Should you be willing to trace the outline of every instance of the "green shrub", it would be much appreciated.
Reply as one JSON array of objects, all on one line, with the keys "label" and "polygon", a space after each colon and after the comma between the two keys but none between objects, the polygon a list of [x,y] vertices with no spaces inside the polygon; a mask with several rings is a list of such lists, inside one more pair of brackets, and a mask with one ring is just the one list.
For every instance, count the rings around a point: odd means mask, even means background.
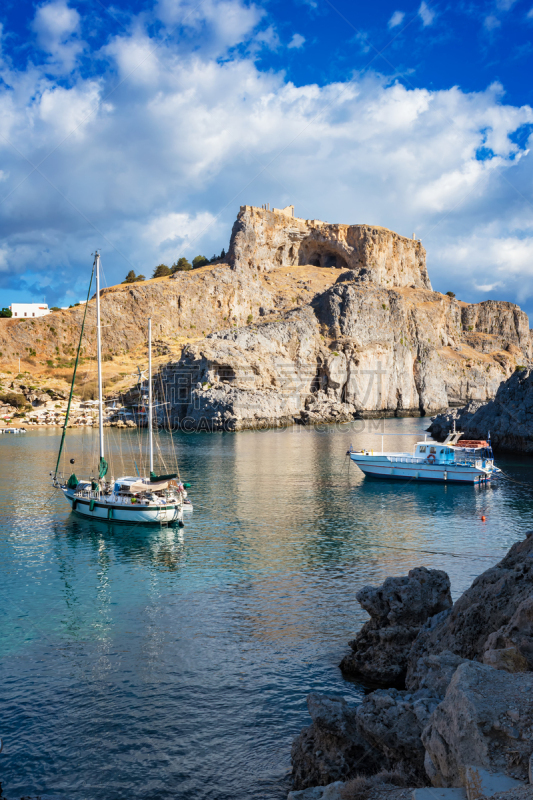
[{"label": "green shrub", "polygon": [[253,320],[253,315],[250,313],[247,318],[247,324],[251,324]]},{"label": "green shrub", "polygon": [[450,297],[450,298],[454,298],[456,296],[454,292],[450,291],[449,291],[445,293],[447,294],[446,295]]},{"label": "green shrub", "polygon": [[56,312],[61,310],[61,308],[59,307],[53,306],[55,307],[51,307],[50,310],[52,312]]},{"label": "green shrub", "polygon": [[11,392],[8,392],[0,394],[0,402],[16,407],[17,409],[21,409],[27,407],[27,403],[26,399],[23,394]]},{"label": "green shrub", "polygon": [[209,261],[205,256],[199,255],[193,259],[192,264],[192,268],[195,269],[203,266],[209,263]]},{"label": "green shrub", "polygon": [[12,313],[10,309],[6,307],[5,307],[0,310],[0,317],[3,318],[10,318],[12,317]]}]

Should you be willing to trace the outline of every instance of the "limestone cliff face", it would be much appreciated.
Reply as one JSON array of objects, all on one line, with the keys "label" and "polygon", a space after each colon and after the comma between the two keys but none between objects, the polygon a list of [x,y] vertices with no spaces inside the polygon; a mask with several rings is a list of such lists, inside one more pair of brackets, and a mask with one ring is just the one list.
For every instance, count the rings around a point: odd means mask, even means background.
[{"label": "limestone cliff face", "polygon": [[308,264],[325,268],[349,269],[354,271],[354,276],[382,286],[410,286],[431,289],[426,267],[426,252],[419,241],[406,238],[379,226],[331,224],[317,220],[305,220],[290,216],[282,211],[270,211],[249,206],[242,206],[233,227],[228,259],[234,269],[256,269],[267,271],[278,267]]},{"label": "limestone cliff face", "polygon": [[[310,305],[287,313],[278,321],[209,335],[204,341],[187,346],[180,360],[166,366],[161,376],[176,416],[194,426],[201,425],[238,429],[263,424],[280,424],[352,418],[355,412],[366,416],[428,414],[445,408],[455,398],[484,399],[494,396],[501,382],[515,369],[515,356],[507,350],[518,337],[518,329],[509,327],[515,318],[515,307],[499,309],[504,318],[498,324],[498,330],[507,331],[509,337],[483,334],[492,345],[488,354],[474,349],[465,339],[461,321],[463,308],[457,300],[427,290],[389,289],[353,281],[340,283],[317,295]],[[519,350],[521,360],[527,355]]]}]

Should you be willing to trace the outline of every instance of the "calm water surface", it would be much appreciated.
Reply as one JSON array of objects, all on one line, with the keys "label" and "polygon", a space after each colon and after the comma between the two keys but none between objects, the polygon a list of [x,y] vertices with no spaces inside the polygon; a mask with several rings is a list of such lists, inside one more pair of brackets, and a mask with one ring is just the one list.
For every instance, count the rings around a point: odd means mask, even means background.
[{"label": "calm water surface", "polygon": [[[48,477],[60,438],[56,431],[29,431],[25,437],[0,436],[1,678],[0,734],[4,742],[0,771],[4,795],[11,800],[27,795],[74,800],[167,800],[278,800],[287,796],[291,740],[309,720],[304,699],[309,691],[325,692],[358,702],[363,688],[344,681],[337,665],[365,617],[354,598],[359,588],[422,564],[449,572],[455,597],[532,527],[533,493],[516,482],[481,488],[370,481],[344,459],[348,444],[380,448],[379,437],[328,426],[321,431],[302,429],[232,434],[174,436],[183,477],[191,481],[195,510],[183,530],[90,522],[71,514],[63,498],[51,489]],[[92,431],[73,431],[68,444],[80,475],[91,448]],[[110,446],[135,475],[131,457],[138,433],[114,433]],[[533,481],[531,459],[509,458],[499,461],[517,481]],[[388,432],[423,431],[424,420],[386,420]],[[389,438],[387,448],[401,451],[416,439]],[[169,437],[162,436],[162,449],[169,448]]]}]

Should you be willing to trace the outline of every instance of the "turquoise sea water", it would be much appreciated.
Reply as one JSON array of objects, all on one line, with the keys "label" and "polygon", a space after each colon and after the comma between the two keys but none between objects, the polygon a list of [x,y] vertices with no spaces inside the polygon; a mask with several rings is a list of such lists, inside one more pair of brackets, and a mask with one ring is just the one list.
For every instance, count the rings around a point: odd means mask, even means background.
[{"label": "turquoise sea water", "polygon": [[[516,482],[477,487],[370,481],[344,459],[347,445],[381,448],[381,438],[369,434],[361,425],[227,434],[178,434],[174,436],[183,478],[190,480],[195,512],[186,517],[185,529],[130,526],[88,521],[71,514],[62,496],[51,489],[48,473],[53,468],[59,435],[56,431],[29,431],[25,437],[0,436],[1,677],[0,732],[5,747],[0,757],[0,778],[6,800],[28,795],[75,800],[167,800],[278,800],[288,793],[291,740],[309,720],[304,699],[310,690],[343,696],[354,703],[362,697],[363,687],[344,681],[337,666],[365,616],[354,598],[359,588],[420,565],[447,570],[455,597],[532,527],[533,493]],[[531,459],[499,459],[507,472],[518,481],[533,481]],[[136,447],[138,432],[115,433],[110,447],[127,462]],[[89,453],[93,431],[69,432],[69,454]],[[388,432],[423,431],[424,420],[385,420]],[[403,450],[415,439],[387,438],[386,449]],[[161,448],[169,449],[169,435],[161,435]]]}]

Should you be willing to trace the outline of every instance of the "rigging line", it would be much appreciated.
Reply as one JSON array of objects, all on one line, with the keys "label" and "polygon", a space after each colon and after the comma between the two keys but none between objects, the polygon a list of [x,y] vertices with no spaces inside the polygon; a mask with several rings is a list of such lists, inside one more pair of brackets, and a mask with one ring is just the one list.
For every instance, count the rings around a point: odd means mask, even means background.
[{"label": "rigging line", "polygon": [[60,445],[55,471],[56,476],[58,471],[67,428],[71,405],[74,392],[74,385],[77,368],[79,360],[81,345],[82,342],[90,294],[95,267],[95,261],[93,264],[84,312],[76,358],[69,397]]}]

